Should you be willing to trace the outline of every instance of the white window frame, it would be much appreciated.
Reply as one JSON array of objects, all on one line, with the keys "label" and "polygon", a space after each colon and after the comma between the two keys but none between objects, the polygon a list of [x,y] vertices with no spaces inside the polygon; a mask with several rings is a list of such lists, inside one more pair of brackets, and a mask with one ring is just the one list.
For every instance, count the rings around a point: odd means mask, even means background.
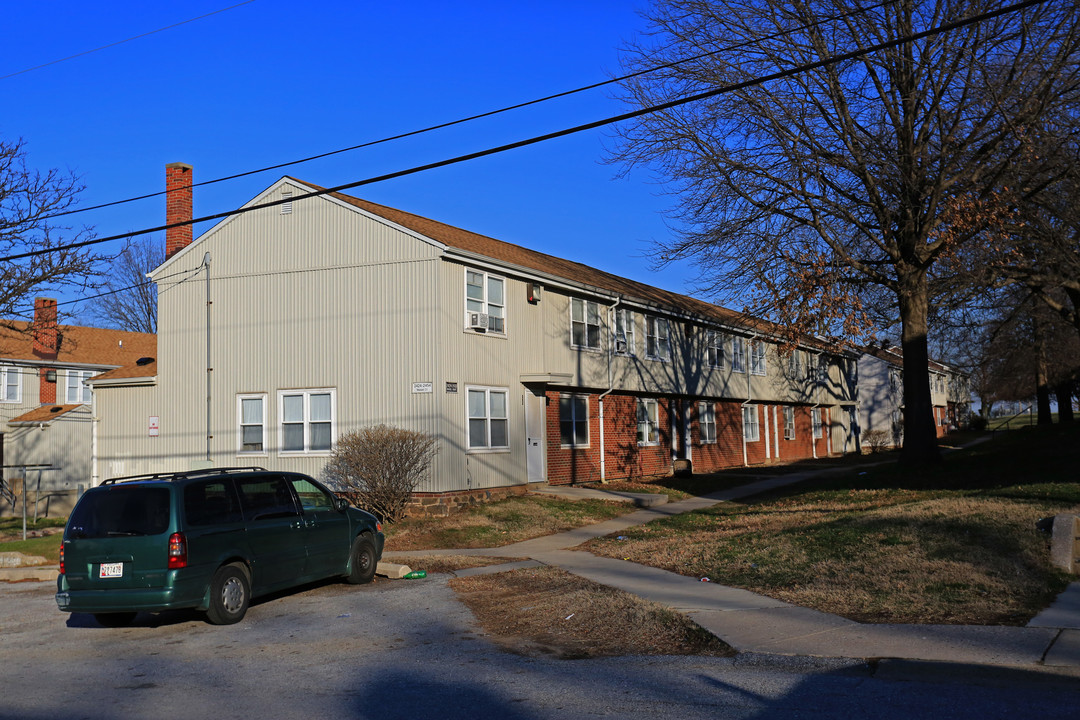
[{"label": "white window frame", "polygon": [[[494,453],[510,451],[509,401],[509,389],[505,387],[466,385],[465,390],[465,441],[467,453]],[[472,421],[482,420],[484,424],[485,445],[472,445]],[[502,445],[492,445],[492,427],[495,422],[504,423],[506,444]],[[473,393],[484,393],[484,414],[474,416],[471,411],[471,398]],[[493,416],[491,401],[492,395],[503,395],[504,416]]]},{"label": "white window frame", "polygon": [[[237,455],[254,456],[264,456],[268,455],[267,434],[267,419],[268,397],[266,393],[237,394]],[[259,400],[261,404],[261,419],[259,425],[261,429],[261,450],[244,450],[244,427],[253,427],[257,423],[244,423],[243,405],[245,400]]]},{"label": "white window frame", "polygon": [[706,366],[712,368],[723,369],[726,365],[726,335],[719,331],[711,329],[706,329]]},{"label": "white window frame", "polygon": [[783,408],[784,426],[784,436],[785,440],[796,440],[795,408],[791,406],[786,406]]},{"label": "white window frame", "polygon": [[801,352],[798,348],[792,350],[789,359],[789,372],[792,379],[797,381],[803,379]]},{"label": "white window frame", "polygon": [[811,411],[812,436],[814,440],[818,440],[824,438],[824,430],[822,414],[820,408],[812,408]]},{"label": "white window frame", "polygon": [[743,425],[743,437],[745,442],[756,442],[760,440],[760,426],[758,416],[758,404],[742,405]]},{"label": "white window frame", "polygon": [[[633,311],[626,308],[615,308],[614,331],[612,335],[613,352],[617,355],[634,357],[636,354],[635,331],[635,320]],[[619,351],[618,344],[619,338],[625,339],[625,347],[624,351]]]},{"label": "white window frame", "polygon": [[[279,390],[277,394],[278,408],[278,447],[277,451],[279,456],[327,456],[332,453],[337,435],[336,422],[336,390],[332,388]],[[312,426],[316,421],[311,420],[311,397],[320,395],[329,395],[330,403],[330,448],[311,449],[311,432]],[[303,420],[303,450],[285,450],[285,424],[293,425],[298,423],[293,422],[285,423],[285,397],[302,396]],[[326,421],[318,420],[319,425]]]},{"label": "white window frame", "polygon": [[[485,333],[506,336],[506,311],[507,283],[505,277],[493,274],[473,268],[465,267],[464,286],[466,327],[468,331],[468,318],[471,313],[485,313],[489,318],[489,324]],[[470,282],[470,275],[476,275],[482,280],[479,286],[482,297],[477,298],[469,296],[469,288],[478,286]],[[502,303],[496,302],[491,296],[491,286],[493,282],[501,285]],[[497,320],[496,324],[502,327],[492,327],[492,320]]]},{"label": "white window frame", "polygon": [[[602,323],[599,302],[573,297],[570,303],[570,348],[594,351],[599,351],[601,347]],[[575,342],[575,326],[581,326],[584,343]],[[590,331],[591,327],[595,327],[595,343],[590,343]],[[581,319],[576,319],[579,308],[581,313]],[[590,317],[595,318],[595,323],[590,322]]]},{"label": "white window frame", "polygon": [[745,338],[740,336],[731,336],[731,347],[732,371],[738,373],[746,373],[746,347]]},{"label": "white window frame", "polygon": [[[92,400],[92,389],[84,382],[97,374],[93,371],[87,370],[66,369],[65,371],[65,389],[64,394],[65,400],[65,404],[89,404]],[[72,380],[78,379],[75,388],[72,388]],[[72,399],[72,389],[77,393],[77,397]]]},{"label": "white window frame", "polygon": [[[637,445],[642,446],[655,446],[659,444],[659,404],[656,398],[638,398],[636,415],[637,421]],[[645,429],[643,434],[643,425]]]},{"label": "white window frame", "polygon": [[[12,366],[2,366],[0,369],[0,403],[16,404],[21,402],[21,395],[22,381],[20,368]],[[15,388],[14,399],[8,399],[8,390],[9,384]]]},{"label": "white window frame", "polygon": [[670,323],[668,319],[662,317],[646,315],[646,358],[666,362],[671,360]]},{"label": "white window frame", "polygon": [[[589,394],[582,394],[562,393],[560,397],[559,415],[560,431],[560,447],[578,449],[590,447],[591,437],[589,398]],[[563,401],[568,401],[571,414],[568,420],[572,430],[572,439],[570,443],[566,443],[563,436],[563,425],[565,421],[563,414]],[[577,443],[577,426],[584,421],[585,439],[584,443]],[[578,417],[579,409],[578,403],[584,401],[584,418]]]},{"label": "white window frame", "polygon": [[699,425],[701,444],[716,444],[717,440],[716,431],[715,406],[710,402],[699,402]]},{"label": "white window frame", "polygon": [[765,376],[767,372],[766,363],[766,345],[764,341],[757,339],[750,340],[750,371],[752,375]]}]

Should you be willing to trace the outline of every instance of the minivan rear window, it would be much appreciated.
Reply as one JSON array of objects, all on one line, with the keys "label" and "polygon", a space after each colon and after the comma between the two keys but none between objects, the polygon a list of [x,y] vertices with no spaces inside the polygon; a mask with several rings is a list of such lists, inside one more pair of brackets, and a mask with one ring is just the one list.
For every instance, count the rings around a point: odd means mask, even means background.
[{"label": "minivan rear window", "polygon": [[135,486],[131,487],[112,486],[108,488],[87,493],[76,506],[68,522],[68,536],[75,538],[94,538],[124,536],[144,536],[164,533],[169,527],[170,494],[168,488]]}]

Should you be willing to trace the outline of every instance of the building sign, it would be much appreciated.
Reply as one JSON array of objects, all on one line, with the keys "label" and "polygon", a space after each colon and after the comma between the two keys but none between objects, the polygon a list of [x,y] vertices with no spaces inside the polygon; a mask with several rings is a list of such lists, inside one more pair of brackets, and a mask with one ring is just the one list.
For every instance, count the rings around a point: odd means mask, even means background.
[{"label": "building sign", "polygon": [[155,437],[159,436],[159,432],[160,426],[159,416],[149,416],[148,433],[149,437]]},{"label": "building sign", "polygon": [[458,393],[458,383],[454,382],[446,382],[445,389],[446,393]]},{"label": "building sign", "polygon": [[412,384],[412,394],[433,393],[433,383],[429,382],[417,382]]}]

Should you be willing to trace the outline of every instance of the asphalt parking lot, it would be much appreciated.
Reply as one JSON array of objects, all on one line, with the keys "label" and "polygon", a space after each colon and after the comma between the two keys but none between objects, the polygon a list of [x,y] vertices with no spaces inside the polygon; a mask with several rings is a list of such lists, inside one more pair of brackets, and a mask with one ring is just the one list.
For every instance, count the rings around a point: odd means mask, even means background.
[{"label": "asphalt parking lot", "polygon": [[887,677],[882,668],[856,661],[741,656],[737,658],[640,657],[571,661],[522,657],[502,651],[478,630],[472,616],[447,585],[446,575],[415,581],[379,580],[363,587],[326,583],[257,602],[239,625],[213,626],[191,611],[139,616],[132,627],[106,630],[87,615],[69,615],[56,610],[51,583],[0,584],[0,720],[171,718],[336,718],[545,719],[571,716],[667,719],[683,718],[834,717],[908,718],[933,713],[948,717],[1004,717],[1069,713],[1080,703],[1080,687],[1027,674],[983,674],[977,669],[953,678],[939,669]]}]

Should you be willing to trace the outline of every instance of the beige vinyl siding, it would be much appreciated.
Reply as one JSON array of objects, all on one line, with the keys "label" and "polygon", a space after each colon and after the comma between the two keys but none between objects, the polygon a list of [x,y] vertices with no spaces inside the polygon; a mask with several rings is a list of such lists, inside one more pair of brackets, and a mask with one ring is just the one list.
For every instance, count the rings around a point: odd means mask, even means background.
[{"label": "beige vinyl siding", "polygon": [[[41,476],[41,487],[42,491],[74,490],[81,486],[88,487],[90,483],[90,450],[92,427],[90,406],[84,406],[71,411],[45,425],[5,425],[4,434],[5,453],[4,462],[8,465],[51,465],[53,469],[45,470]],[[37,488],[38,473],[37,469],[29,469],[26,474],[28,485],[32,490]],[[13,467],[7,471],[7,477],[15,477],[22,473]]]}]

